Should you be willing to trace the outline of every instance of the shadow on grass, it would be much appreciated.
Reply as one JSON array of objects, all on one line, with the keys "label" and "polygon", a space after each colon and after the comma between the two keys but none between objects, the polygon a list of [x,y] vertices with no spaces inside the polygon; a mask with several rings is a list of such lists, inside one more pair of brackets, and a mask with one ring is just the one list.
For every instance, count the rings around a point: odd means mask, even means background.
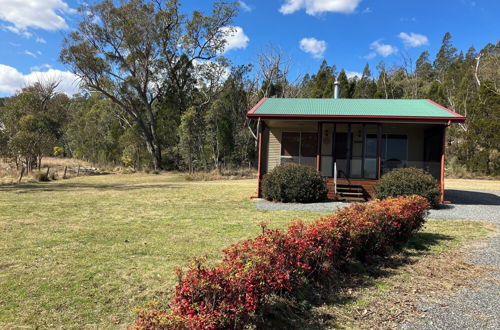
[{"label": "shadow on grass", "polygon": [[450,201],[452,204],[463,205],[500,205],[500,196],[494,193],[481,192],[477,191],[457,190],[445,189],[445,199]]},{"label": "shadow on grass", "polygon": [[357,298],[354,292],[359,289],[375,287],[381,283],[386,278],[396,273],[399,268],[416,262],[417,257],[427,255],[433,246],[439,245],[442,241],[452,241],[453,237],[447,235],[428,233],[416,233],[408,243],[399,250],[395,250],[384,257],[376,257],[364,262],[355,261],[347,265],[337,272],[332,274],[324,280],[307,285],[291,296],[273,297],[266,309],[261,323],[257,328],[262,329],[320,329],[336,327],[341,327],[345,320],[337,320],[332,313],[318,310],[318,307],[334,305],[344,307],[352,307],[361,306],[366,302]]},{"label": "shadow on grass", "polygon": [[21,194],[37,192],[46,192],[69,191],[81,189],[113,190],[120,191],[130,191],[144,189],[156,189],[160,188],[171,189],[178,189],[182,186],[167,183],[146,185],[140,184],[137,185],[133,184],[130,185],[126,184],[102,184],[88,183],[90,184],[82,183],[70,183],[62,181],[52,181],[54,182],[36,183],[26,183],[16,184],[0,185],[0,192],[4,191],[5,192],[9,191]]}]

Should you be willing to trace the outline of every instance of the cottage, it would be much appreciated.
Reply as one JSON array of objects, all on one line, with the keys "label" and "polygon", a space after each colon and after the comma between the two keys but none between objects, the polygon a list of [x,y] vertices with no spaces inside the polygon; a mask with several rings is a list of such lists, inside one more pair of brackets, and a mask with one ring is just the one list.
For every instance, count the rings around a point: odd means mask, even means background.
[{"label": "cottage", "polygon": [[[247,118],[257,120],[259,124],[258,169],[258,195],[261,195],[261,180],[263,175],[271,171],[275,166],[288,162],[292,162],[315,167],[327,180],[329,199],[354,200],[366,200],[373,197],[373,186],[382,175],[395,168],[408,167],[422,168],[433,175],[440,184],[442,202],[444,191],[444,164],[446,128],[455,122],[464,122],[466,118],[430,100],[422,99],[342,99],[337,97],[332,99],[276,98],[264,98],[247,113]],[[338,85],[334,95],[338,95]]]}]

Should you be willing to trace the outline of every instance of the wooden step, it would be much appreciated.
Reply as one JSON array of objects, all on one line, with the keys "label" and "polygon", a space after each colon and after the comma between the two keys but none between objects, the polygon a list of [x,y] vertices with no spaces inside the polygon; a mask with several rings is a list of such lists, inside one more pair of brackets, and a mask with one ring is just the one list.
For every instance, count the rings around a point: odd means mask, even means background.
[{"label": "wooden step", "polygon": [[358,196],[363,197],[365,194],[362,192],[337,192],[338,195],[343,196]]},{"label": "wooden step", "polygon": [[367,199],[363,197],[337,197],[337,200],[341,201],[352,202],[363,202],[367,201]]},{"label": "wooden step", "polygon": [[351,192],[364,193],[364,190],[362,189],[337,189],[337,193],[342,192]]},{"label": "wooden step", "polygon": [[338,184],[337,187],[337,194],[336,196],[338,200],[356,202],[367,201],[369,196],[362,186],[360,185]]}]

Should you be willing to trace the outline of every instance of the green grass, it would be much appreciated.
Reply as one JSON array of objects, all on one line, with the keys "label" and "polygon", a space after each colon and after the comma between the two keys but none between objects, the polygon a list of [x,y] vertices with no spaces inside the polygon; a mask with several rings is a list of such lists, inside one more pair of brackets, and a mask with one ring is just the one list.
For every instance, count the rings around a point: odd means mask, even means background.
[{"label": "green grass", "polygon": [[[134,319],[133,308],[148,303],[157,291],[170,290],[175,284],[174,268],[185,266],[195,256],[207,256],[209,263],[218,260],[222,249],[234,242],[257,235],[261,230],[259,222],[268,221],[270,227],[283,228],[294,218],[309,220],[318,217],[318,213],[290,211],[257,211],[248,197],[255,193],[256,180],[187,182],[182,175],[167,174],[157,175],[138,174],[83,177],[46,183],[0,186],[0,328],[21,326],[78,328],[83,327],[108,327],[122,326]],[[482,224],[475,224],[469,227],[449,222],[431,221],[423,232],[448,236],[452,239],[436,241],[433,247],[458,244],[470,229],[475,236]]]},{"label": "green grass", "polygon": [[256,211],[248,197],[255,192],[256,180],[186,182],[181,175],[114,175],[86,177],[54,182],[0,187],[0,325],[34,325],[44,327],[61,326],[72,327],[92,325],[104,326],[131,321],[134,316],[131,311],[135,306],[146,304],[156,291],[170,289],[175,283],[174,269],[187,264],[192,257],[206,255],[209,261],[217,260],[223,248],[234,242],[257,235],[261,230],[259,222],[269,221],[271,227],[282,227],[294,217],[310,219],[316,216],[310,213],[282,211]]}]

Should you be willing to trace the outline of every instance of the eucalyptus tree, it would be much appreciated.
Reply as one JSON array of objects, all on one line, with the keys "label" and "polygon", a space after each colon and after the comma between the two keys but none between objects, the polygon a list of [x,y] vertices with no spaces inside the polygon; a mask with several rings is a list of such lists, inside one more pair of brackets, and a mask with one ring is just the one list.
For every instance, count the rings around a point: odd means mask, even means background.
[{"label": "eucalyptus tree", "polygon": [[77,30],[66,36],[60,56],[61,61],[70,67],[73,72],[80,77],[84,88],[101,93],[117,105],[119,109],[117,115],[130,126],[137,126],[143,138],[155,169],[162,168],[162,146],[158,137],[158,102],[173,90],[183,91],[190,76],[186,74],[186,70],[194,70],[222,57],[227,37],[234,32],[230,25],[237,12],[238,3],[213,2],[212,12],[208,15],[196,10],[189,15],[180,12],[180,0],[130,0],[117,3],[113,0],[105,0],[94,5],[84,5],[78,9],[82,18]]},{"label": "eucalyptus tree", "polygon": [[25,166],[28,172],[36,167],[40,168],[42,157],[51,155],[54,147],[61,143],[64,127],[67,122],[67,109],[69,101],[68,97],[64,94],[56,92],[59,82],[53,81],[42,83],[38,82],[24,88],[20,92],[6,100],[0,110],[0,129],[2,133],[2,155],[12,158],[19,165]]}]

